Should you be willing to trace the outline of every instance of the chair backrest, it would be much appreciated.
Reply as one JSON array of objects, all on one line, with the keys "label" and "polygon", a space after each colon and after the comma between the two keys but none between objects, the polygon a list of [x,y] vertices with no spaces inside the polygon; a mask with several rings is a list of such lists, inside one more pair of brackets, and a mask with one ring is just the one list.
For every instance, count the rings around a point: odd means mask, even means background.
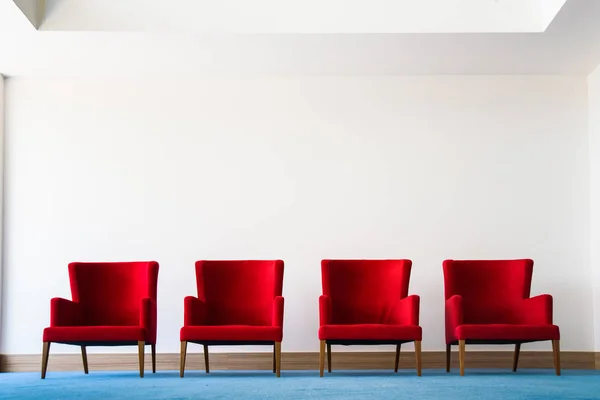
[{"label": "chair backrest", "polygon": [[529,298],[533,268],[533,260],[527,259],[520,259],[516,260],[446,260],[443,264],[445,293],[445,300],[454,295],[460,295],[463,299],[463,323],[468,324],[513,323],[519,322],[516,313],[518,304],[524,299]]},{"label": "chair backrest", "polygon": [[323,294],[330,297],[332,306],[332,324],[384,324],[389,323],[400,299],[407,297],[412,263],[410,260],[400,259],[396,260],[322,260],[322,280]]},{"label": "chair backrest", "polygon": [[81,303],[85,325],[132,326],[138,326],[140,322],[140,307],[142,298],[150,298],[156,301],[157,295],[158,263],[151,260],[151,262],[123,262],[73,263],[69,264],[70,283],[73,301]]},{"label": "chair backrest", "polygon": [[234,325],[271,326],[273,322],[273,297],[282,296],[284,264],[282,260],[211,261],[210,261],[196,261],[196,274],[198,297],[206,302],[208,325]]}]

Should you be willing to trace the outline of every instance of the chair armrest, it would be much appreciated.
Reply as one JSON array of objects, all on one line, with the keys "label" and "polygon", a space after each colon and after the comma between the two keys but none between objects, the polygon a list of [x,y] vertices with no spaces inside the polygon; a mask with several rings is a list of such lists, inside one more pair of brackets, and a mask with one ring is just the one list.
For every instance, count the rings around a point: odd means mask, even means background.
[{"label": "chair armrest", "polygon": [[196,297],[191,296],[187,296],[184,300],[184,326],[196,326],[205,325],[207,321],[207,314],[206,303]]},{"label": "chair armrest", "polygon": [[446,339],[447,344],[454,342],[456,339],[455,334],[455,330],[457,326],[463,324],[463,301],[462,296],[458,295],[454,295],[445,301],[445,317]]},{"label": "chair armrest", "polygon": [[419,319],[420,297],[417,295],[411,295],[407,297],[398,301],[393,318],[393,323],[401,325],[419,325]]},{"label": "chair armrest", "polygon": [[140,326],[149,329],[156,325],[156,303],[153,299],[149,298],[141,298]]},{"label": "chair armrest", "polygon": [[321,295],[319,298],[319,314],[320,326],[326,325],[331,323],[332,319],[332,311],[331,298],[326,295]]},{"label": "chair armrest", "polygon": [[273,300],[272,324],[272,326],[279,327],[283,327],[284,309],[284,298],[281,296],[276,296]]},{"label": "chair armrest", "polygon": [[82,317],[80,304],[63,298],[52,298],[50,308],[50,327],[71,326],[77,326],[81,325],[81,317]]},{"label": "chair armrest", "polygon": [[540,295],[530,298],[524,300],[519,312],[521,323],[535,325],[540,324],[544,325],[553,323],[553,299],[551,295],[547,294]]}]

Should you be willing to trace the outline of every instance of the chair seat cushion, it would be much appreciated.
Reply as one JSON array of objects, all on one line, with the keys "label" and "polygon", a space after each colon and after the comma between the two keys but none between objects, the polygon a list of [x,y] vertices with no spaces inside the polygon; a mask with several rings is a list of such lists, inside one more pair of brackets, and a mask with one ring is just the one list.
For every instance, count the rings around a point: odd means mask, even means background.
[{"label": "chair seat cushion", "polygon": [[422,327],[414,325],[397,325],[375,324],[351,324],[347,325],[324,325],[320,327],[318,334],[320,340],[372,340],[409,341],[416,340],[420,341],[422,338]]},{"label": "chair seat cushion", "polygon": [[195,341],[199,342],[206,341],[232,341],[249,342],[258,341],[281,342],[283,337],[282,327],[264,326],[234,325],[221,325],[217,326],[185,326],[180,329],[180,341]]},{"label": "chair seat cushion", "polygon": [[542,340],[560,340],[559,326],[553,325],[524,325],[502,324],[466,324],[458,326],[455,330],[455,334],[458,340],[515,340],[529,340],[533,341]]},{"label": "chair seat cushion", "polygon": [[146,329],[138,326],[71,326],[67,327],[49,327],[43,330],[43,342],[50,342],[77,343],[80,342],[129,342],[144,341],[146,336]]}]

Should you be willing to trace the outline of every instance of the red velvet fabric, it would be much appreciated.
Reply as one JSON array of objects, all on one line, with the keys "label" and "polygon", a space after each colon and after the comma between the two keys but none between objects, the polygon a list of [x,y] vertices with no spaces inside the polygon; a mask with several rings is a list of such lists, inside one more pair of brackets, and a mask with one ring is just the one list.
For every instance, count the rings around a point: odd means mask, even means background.
[{"label": "red velvet fabric", "polygon": [[110,342],[130,342],[145,341],[146,337],[146,330],[140,326],[81,326],[79,327],[51,327],[44,330],[44,342],[51,342],[73,343],[90,342],[99,342],[103,343]]},{"label": "red velvet fabric", "polygon": [[319,298],[320,319],[319,340],[387,340],[394,341],[421,340],[422,331],[419,325],[419,295],[407,296],[412,262],[408,260],[322,260],[322,279],[323,295]]},{"label": "red velvet fabric", "polygon": [[73,301],[60,298],[51,299],[50,326],[44,330],[43,341],[68,343],[89,342],[127,342],[144,340],[148,344],[156,344],[156,331],[157,311],[156,304],[157,296],[158,262],[146,262],[84,263],[69,263],[69,275]]},{"label": "red velvet fabric", "polygon": [[519,260],[470,260],[466,261],[446,260],[443,264],[446,306],[446,342],[450,344],[460,340],[487,340],[491,341],[512,340],[525,340],[530,341],[559,339],[559,328],[552,324],[552,296],[542,295],[530,298],[530,289],[534,262],[528,258]]},{"label": "red velvet fabric", "polygon": [[259,326],[237,325],[227,325],[225,326],[183,326],[180,332],[180,341],[205,342],[217,341],[250,342],[256,341],[275,342],[282,342],[283,334],[281,327],[275,326]]},{"label": "red velvet fabric", "polygon": [[526,341],[549,340],[556,340],[560,339],[559,327],[552,325],[522,325],[500,324],[465,324],[457,327],[455,333],[458,340],[483,340],[492,342],[495,341]]},{"label": "red velvet fabric", "polygon": [[187,296],[184,300],[184,326],[181,330],[180,337],[182,341],[202,342],[207,341],[281,341],[283,336],[283,323],[284,301],[282,295],[284,263],[280,260],[261,261],[257,260],[245,261],[196,261],[196,277],[198,297]]},{"label": "red velvet fabric", "polygon": [[420,326],[412,325],[396,325],[374,324],[357,324],[353,325],[325,325],[320,327],[318,334],[320,340],[364,340],[383,341],[387,340],[400,341],[405,341],[422,340],[422,330]]}]

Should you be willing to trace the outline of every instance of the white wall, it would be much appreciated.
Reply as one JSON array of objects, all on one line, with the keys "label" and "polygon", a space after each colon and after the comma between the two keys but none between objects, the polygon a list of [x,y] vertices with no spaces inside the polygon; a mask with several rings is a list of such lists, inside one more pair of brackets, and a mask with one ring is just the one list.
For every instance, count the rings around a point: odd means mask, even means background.
[{"label": "white wall", "polygon": [[[4,119],[5,99],[4,87],[5,77],[0,74],[0,178],[0,210],[3,210],[3,185],[4,153],[4,133],[5,123]],[[3,243],[2,239],[3,229],[0,232],[0,348],[1,346],[2,331],[3,325],[2,325],[3,295],[3,260],[2,253]],[[2,226],[3,212],[0,215],[0,226]]]},{"label": "white wall", "polygon": [[[66,266],[69,261],[156,259],[161,265],[159,284],[159,352],[177,352],[183,315],[183,296],[195,293],[193,262],[203,258],[283,258],[286,262],[284,292],[286,299],[284,351],[316,351],[321,258],[330,257],[407,257],[415,261],[410,291],[421,295],[425,350],[440,350],[444,348],[442,262],[444,258],[500,258],[533,257],[536,261],[532,294],[551,293],[555,299],[555,321],[561,325],[563,350],[591,350],[594,346],[589,257],[589,177],[586,81],[585,77],[450,77],[292,78],[211,80],[158,77],[152,80],[95,80],[12,78],[7,83],[4,311],[0,353],[39,353],[42,329],[49,323],[49,298],[70,295]],[[76,348],[56,346],[52,351],[77,352]],[[527,345],[528,349],[549,349],[549,344]]]},{"label": "white wall", "polygon": [[589,142],[590,174],[591,228],[590,244],[591,256],[591,264],[593,273],[594,295],[595,348],[596,351],[600,351],[600,205],[600,98],[600,65],[596,69],[588,78],[589,116],[589,131],[590,137]]}]

